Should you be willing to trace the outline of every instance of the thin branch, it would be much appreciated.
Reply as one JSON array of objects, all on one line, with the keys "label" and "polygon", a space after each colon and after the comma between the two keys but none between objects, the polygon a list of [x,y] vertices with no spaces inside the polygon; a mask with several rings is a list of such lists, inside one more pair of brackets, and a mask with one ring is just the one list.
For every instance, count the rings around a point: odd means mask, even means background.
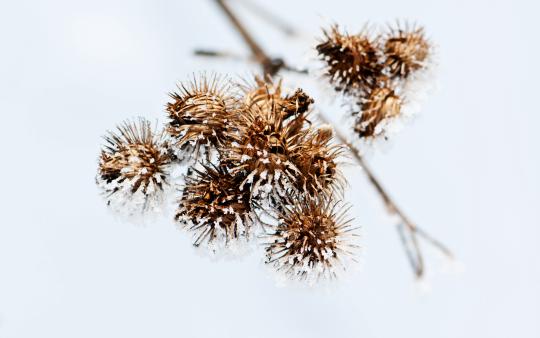
[{"label": "thin branch", "polygon": [[[365,161],[359,150],[336,128],[334,128],[335,134],[340,141],[347,146],[356,161],[362,168],[370,182],[381,197],[389,212],[399,217],[402,223],[410,233],[411,238],[409,243],[404,235],[400,232],[401,238],[410,261],[416,273],[417,277],[422,277],[424,269],[423,257],[418,242],[417,236],[421,237],[448,257],[453,259],[453,255],[451,251],[439,241],[435,239],[420,228],[408,218],[404,212],[400,209],[381,184]],[[325,116],[319,113],[318,116],[322,122],[332,125]]]},{"label": "thin branch", "polygon": [[249,10],[260,18],[284,33],[284,34],[289,36],[293,36],[297,35],[296,29],[278,16],[275,15],[255,2],[251,0],[237,0],[237,2],[241,3]]},{"label": "thin branch", "polygon": [[226,51],[221,51],[210,49],[195,49],[194,51],[194,55],[198,56],[207,57],[212,57],[225,58],[235,60],[245,60],[246,58],[241,56],[237,54]]},{"label": "thin branch", "polygon": [[[228,59],[236,61],[257,62],[255,63],[260,64],[252,57],[243,57],[237,54],[232,53],[227,51],[222,51],[210,49],[194,49],[194,55],[202,57],[211,57]],[[304,75],[308,74],[308,69],[302,69],[296,68],[284,63],[280,64],[275,62],[274,65],[279,65],[280,68],[287,71],[296,73]],[[279,58],[275,58],[271,60],[281,62]],[[276,75],[272,74],[266,73],[269,75]]]},{"label": "thin branch", "polygon": [[282,59],[272,59],[267,55],[244,26],[228,5],[225,0],[215,0],[216,3],[222,11],[229,19],[231,23],[242,37],[247,46],[249,47],[255,59],[261,66],[265,75],[269,75],[272,76],[278,73],[280,69],[285,65]]}]

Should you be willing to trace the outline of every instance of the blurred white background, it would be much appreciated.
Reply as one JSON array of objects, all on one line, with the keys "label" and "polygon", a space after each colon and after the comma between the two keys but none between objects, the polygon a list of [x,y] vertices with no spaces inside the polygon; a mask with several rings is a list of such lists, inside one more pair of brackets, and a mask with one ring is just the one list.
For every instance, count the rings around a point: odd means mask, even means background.
[{"label": "blurred white background", "polygon": [[[449,244],[465,267],[463,274],[441,274],[445,263],[426,247],[431,293],[418,292],[392,221],[385,217],[380,200],[356,167],[346,169],[351,182],[347,198],[354,204],[352,214],[363,228],[363,271],[330,291],[275,287],[256,254],[239,261],[216,263],[198,256],[189,245],[189,238],[167,219],[142,227],[118,221],[108,213],[93,182],[103,132],[126,118],[142,115],[163,121],[167,93],[193,72],[213,70],[246,76],[254,66],[242,63],[193,58],[190,52],[196,47],[211,47],[248,55],[244,45],[211,1],[130,1],[4,0],[0,2],[0,113],[1,119],[0,260],[0,338],[45,337],[443,337],[540,337],[540,150],[538,95],[538,4],[532,1],[437,1],[417,0],[349,1],[345,0],[275,1],[262,3],[310,34],[319,35],[321,25],[336,21],[353,31],[367,22],[382,23],[405,17],[425,25],[432,39],[440,45],[440,90],[427,102],[419,119],[396,137],[391,148],[370,158],[373,167],[399,203],[415,221]],[[239,6],[239,11],[267,49],[301,64],[309,41],[288,40]]]}]

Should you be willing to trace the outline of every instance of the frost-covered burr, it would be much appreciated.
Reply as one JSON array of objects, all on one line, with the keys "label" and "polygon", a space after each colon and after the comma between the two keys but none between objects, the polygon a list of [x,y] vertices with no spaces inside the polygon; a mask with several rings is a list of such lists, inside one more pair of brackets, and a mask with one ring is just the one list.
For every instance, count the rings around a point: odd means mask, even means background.
[{"label": "frost-covered burr", "polygon": [[186,178],[186,182],[179,200],[175,218],[181,227],[193,235],[193,244],[197,247],[203,247],[215,254],[234,254],[234,251],[240,251],[254,235],[255,221],[249,189],[239,189],[244,179],[241,175],[231,173],[224,167],[219,167],[207,165],[200,169],[193,169],[193,173]]},{"label": "frost-covered burr", "polygon": [[334,279],[347,269],[349,263],[354,262],[358,244],[356,243],[357,231],[345,217],[345,209],[341,208],[339,204],[326,198],[312,198],[296,199],[292,205],[283,208],[278,217],[279,223],[273,232],[266,237],[265,249],[266,255],[266,263],[272,267],[282,278],[306,282],[311,285],[322,279]]},{"label": "frost-covered burr", "polygon": [[169,172],[171,161],[171,157],[166,140],[162,132],[157,133],[152,130],[151,123],[145,119],[141,118],[134,121],[126,121],[118,126],[116,132],[110,132],[105,138],[105,144],[102,149],[100,157],[96,181],[102,192],[108,206],[114,211],[129,217],[133,217],[160,212],[171,186],[169,179]]}]

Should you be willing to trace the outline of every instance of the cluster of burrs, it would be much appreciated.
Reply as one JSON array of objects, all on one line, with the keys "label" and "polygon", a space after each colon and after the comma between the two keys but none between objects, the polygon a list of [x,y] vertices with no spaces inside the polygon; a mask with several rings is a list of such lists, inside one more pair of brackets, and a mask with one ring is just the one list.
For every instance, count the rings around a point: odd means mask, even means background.
[{"label": "cluster of burrs", "polygon": [[[312,283],[322,278],[332,279],[345,268],[347,261],[354,260],[356,234],[341,205],[344,180],[340,173],[339,162],[344,147],[334,142],[332,129],[326,126],[316,127],[308,118],[313,99],[300,89],[286,93],[281,83],[258,78],[248,83],[237,83],[227,78],[202,76],[179,86],[178,91],[170,94],[171,100],[166,106],[168,120],[162,131],[156,132],[148,121],[143,119],[125,122],[108,135],[100,156],[97,181],[109,206],[114,210],[132,216],[161,212],[170,192],[177,192],[175,219],[181,228],[192,234],[194,246],[204,248],[206,252],[237,255],[253,242],[262,245],[266,258],[265,262],[284,276]],[[182,175],[172,175],[178,168],[185,168]]]},{"label": "cluster of burrs", "polygon": [[412,26],[405,24],[403,28],[398,22],[397,27],[389,27],[385,33],[373,34],[368,28],[354,35],[342,32],[337,25],[324,32],[324,38],[316,47],[319,57],[325,63],[324,72],[337,92],[342,92],[351,104],[351,113],[354,118],[354,132],[361,141],[371,143],[378,138],[386,139],[391,133],[399,127],[399,121],[409,118],[416,113],[419,100],[421,100],[432,81],[429,79],[434,61],[434,49],[425,36],[423,28]]}]

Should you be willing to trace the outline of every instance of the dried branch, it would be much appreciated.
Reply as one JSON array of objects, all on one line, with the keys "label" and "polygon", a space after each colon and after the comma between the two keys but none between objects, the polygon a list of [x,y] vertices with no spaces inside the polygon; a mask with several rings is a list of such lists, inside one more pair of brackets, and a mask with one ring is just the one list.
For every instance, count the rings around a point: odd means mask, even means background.
[{"label": "dried branch", "polygon": [[264,74],[271,76],[276,75],[284,65],[283,59],[271,59],[263,50],[226,3],[225,0],[215,0],[216,3],[222,11],[229,19],[231,23],[237,31],[242,37],[245,43],[250,49],[255,59],[262,67]]}]

